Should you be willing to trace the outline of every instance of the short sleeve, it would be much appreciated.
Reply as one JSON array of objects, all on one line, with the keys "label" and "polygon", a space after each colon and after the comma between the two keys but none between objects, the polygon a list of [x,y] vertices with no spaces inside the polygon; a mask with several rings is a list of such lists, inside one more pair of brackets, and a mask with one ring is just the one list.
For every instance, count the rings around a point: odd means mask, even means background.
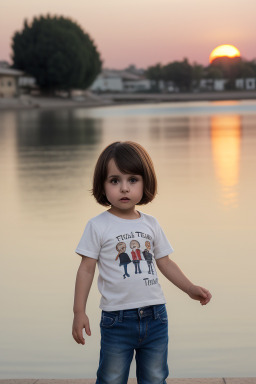
[{"label": "short sleeve", "polygon": [[100,236],[97,230],[91,221],[89,221],[86,226],[85,228],[82,236],[75,251],[77,254],[89,257],[94,259],[98,259],[101,247]]},{"label": "short sleeve", "polygon": [[156,235],[154,241],[154,255],[155,259],[158,259],[162,257],[166,256],[170,254],[174,251],[164,232],[159,224],[157,220],[156,221],[155,226],[156,224],[155,233]]}]

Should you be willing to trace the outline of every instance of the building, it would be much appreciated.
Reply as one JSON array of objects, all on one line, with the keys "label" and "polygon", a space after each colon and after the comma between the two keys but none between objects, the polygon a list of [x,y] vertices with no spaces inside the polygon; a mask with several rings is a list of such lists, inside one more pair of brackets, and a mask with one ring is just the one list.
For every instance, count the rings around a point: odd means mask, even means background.
[{"label": "building", "polygon": [[90,88],[94,92],[125,92],[129,93],[140,92],[148,92],[151,88],[151,80],[147,79],[142,75],[132,73],[129,71],[123,70],[125,71],[119,70],[112,70],[104,69],[100,75],[96,79]]},{"label": "building", "polygon": [[132,93],[139,92],[145,92],[150,91],[151,87],[151,83],[150,80],[146,79],[123,79],[123,82],[124,92]]},{"label": "building", "polygon": [[10,68],[10,64],[8,62],[4,60],[0,60],[0,67],[3,68]]},{"label": "building", "polygon": [[237,89],[246,90],[255,90],[256,88],[256,79],[254,78],[240,78],[235,80],[235,85]]},{"label": "building", "polygon": [[199,85],[199,91],[223,91],[225,90],[225,86],[227,82],[227,79],[201,79]]},{"label": "building", "polygon": [[18,86],[22,93],[28,93],[36,89],[37,89],[36,79],[34,77],[24,74],[18,79]]},{"label": "building", "polygon": [[103,70],[97,77],[96,79],[91,86],[90,89],[91,90],[95,92],[123,92],[123,86],[122,79],[119,72],[120,71]]},{"label": "building", "polygon": [[23,72],[18,70],[13,69],[4,67],[0,67],[0,97],[14,97],[18,95],[19,93],[19,89],[18,82],[19,78],[23,75]]}]

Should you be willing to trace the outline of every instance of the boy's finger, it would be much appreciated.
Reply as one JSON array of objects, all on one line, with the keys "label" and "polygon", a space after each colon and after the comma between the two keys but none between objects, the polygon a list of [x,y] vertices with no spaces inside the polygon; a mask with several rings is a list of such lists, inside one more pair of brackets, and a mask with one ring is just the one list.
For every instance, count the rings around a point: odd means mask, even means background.
[{"label": "boy's finger", "polygon": [[89,323],[88,323],[86,324],[85,325],[85,331],[88,336],[91,336],[91,332]]},{"label": "boy's finger", "polygon": [[74,340],[78,343],[79,343],[79,338],[77,334],[75,332],[73,335]]},{"label": "boy's finger", "polygon": [[82,329],[79,333],[79,343],[81,344],[85,344],[85,340],[83,336],[83,331]]},{"label": "boy's finger", "polygon": [[73,337],[78,344],[84,344],[85,342],[84,338],[83,337],[82,332],[80,333],[81,332],[76,332],[76,330],[73,334]]},{"label": "boy's finger", "polygon": [[210,293],[209,293],[206,298],[205,298],[201,300],[200,301],[201,304],[204,305],[208,304],[211,298],[212,297]]}]

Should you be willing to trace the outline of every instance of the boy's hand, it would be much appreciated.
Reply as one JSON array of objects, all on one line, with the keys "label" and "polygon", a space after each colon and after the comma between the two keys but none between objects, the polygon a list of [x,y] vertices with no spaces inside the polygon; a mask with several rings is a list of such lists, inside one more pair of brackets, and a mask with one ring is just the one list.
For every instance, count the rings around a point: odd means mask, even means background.
[{"label": "boy's hand", "polygon": [[192,299],[200,301],[201,305],[206,305],[211,300],[212,296],[210,292],[206,289],[202,287],[198,286],[192,284],[189,288],[188,292],[187,292],[188,294]]},{"label": "boy's hand", "polygon": [[89,323],[89,319],[85,313],[78,313],[80,314],[75,314],[74,317],[72,331],[72,335],[75,340],[78,344],[85,344],[85,340],[83,336],[83,330],[85,327],[85,331],[88,336],[92,335],[91,334],[90,326]]}]

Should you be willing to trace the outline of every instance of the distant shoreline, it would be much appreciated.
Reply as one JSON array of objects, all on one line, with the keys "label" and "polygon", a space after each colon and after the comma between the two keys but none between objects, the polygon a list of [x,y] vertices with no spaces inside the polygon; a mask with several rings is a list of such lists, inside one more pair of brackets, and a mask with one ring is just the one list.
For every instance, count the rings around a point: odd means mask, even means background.
[{"label": "distant shoreline", "polygon": [[188,102],[207,101],[256,100],[256,91],[225,91],[221,92],[187,93],[154,94],[128,94],[103,94],[97,95],[87,92],[85,96],[78,99],[68,99],[57,97],[38,97],[27,95],[20,96],[19,98],[0,98],[0,110],[16,110],[37,109],[41,110],[50,109],[75,108],[88,108],[125,105],[147,104],[173,102]]}]

